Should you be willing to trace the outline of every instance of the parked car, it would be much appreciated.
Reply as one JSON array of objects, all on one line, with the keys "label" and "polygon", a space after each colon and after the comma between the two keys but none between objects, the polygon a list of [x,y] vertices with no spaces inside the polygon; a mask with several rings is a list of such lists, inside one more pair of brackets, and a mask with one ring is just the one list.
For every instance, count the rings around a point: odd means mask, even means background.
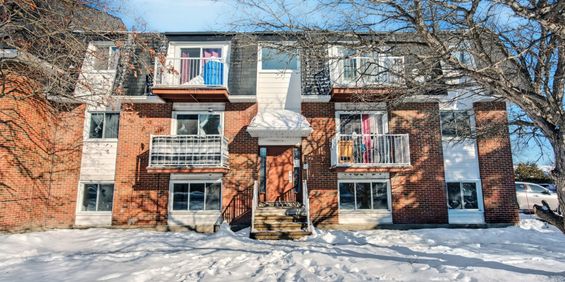
[{"label": "parked car", "polygon": [[516,194],[518,202],[519,208],[521,211],[532,212],[534,204],[541,205],[542,200],[546,201],[551,209],[557,211],[559,205],[557,195],[554,193],[552,193],[547,189],[537,184],[524,182],[516,182]]},{"label": "parked car", "polygon": [[555,184],[547,183],[540,183],[539,185],[549,190],[554,193],[557,193],[557,188]]}]

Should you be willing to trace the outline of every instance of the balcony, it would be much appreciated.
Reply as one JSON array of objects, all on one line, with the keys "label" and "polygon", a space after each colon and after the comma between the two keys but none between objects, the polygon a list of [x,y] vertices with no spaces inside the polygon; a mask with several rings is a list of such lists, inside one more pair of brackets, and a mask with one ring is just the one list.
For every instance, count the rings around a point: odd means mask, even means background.
[{"label": "balcony", "polygon": [[190,58],[168,58],[161,60],[156,60],[155,69],[154,84],[152,88],[153,94],[157,95],[166,100],[176,102],[226,102],[228,93],[227,86],[228,68],[224,58],[212,58],[208,57]]},{"label": "balcony", "polygon": [[228,165],[228,141],[224,136],[174,135],[176,136],[158,135],[153,135],[151,138],[148,169],[153,172],[170,172],[223,172],[227,171]]},{"label": "balcony", "polygon": [[349,135],[343,134],[337,134],[332,141],[332,162],[335,167],[393,167],[410,166],[410,159],[409,138],[408,134],[353,134]]}]

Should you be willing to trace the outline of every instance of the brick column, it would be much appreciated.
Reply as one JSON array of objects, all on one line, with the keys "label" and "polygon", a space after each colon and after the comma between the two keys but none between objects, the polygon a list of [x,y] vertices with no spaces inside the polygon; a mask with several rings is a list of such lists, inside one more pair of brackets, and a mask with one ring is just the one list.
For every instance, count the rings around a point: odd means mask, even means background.
[{"label": "brick column", "polygon": [[113,216],[113,225],[129,225],[148,226],[165,225],[167,221],[167,210],[169,182],[169,174],[148,173],[147,169],[149,158],[150,134],[170,135],[170,130],[172,111],[172,103],[165,104],[122,104],[122,109],[120,117],[118,145],[117,152]]},{"label": "brick column", "polygon": [[317,225],[332,224],[338,224],[338,201],[337,172],[331,169],[331,140],[336,134],[335,114],[334,103],[302,103],[302,113],[310,123],[313,129],[312,133],[302,141],[302,149],[303,161],[309,165],[307,184],[310,196],[310,210],[312,222]]},{"label": "brick column", "polygon": [[389,133],[403,134],[408,133],[410,140],[411,169],[391,174],[393,220],[394,224],[441,224],[448,223],[448,213],[446,201],[444,172],[439,111],[439,103],[405,103],[396,107],[390,112]]},{"label": "brick column", "polygon": [[517,223],[519,220],[516,199],[514,180],[514,175],[506,109],[505,102],[476,102],[474,107],[477,131],[477,140],[478,156],[485,210],[485,221],[488,223]]}]

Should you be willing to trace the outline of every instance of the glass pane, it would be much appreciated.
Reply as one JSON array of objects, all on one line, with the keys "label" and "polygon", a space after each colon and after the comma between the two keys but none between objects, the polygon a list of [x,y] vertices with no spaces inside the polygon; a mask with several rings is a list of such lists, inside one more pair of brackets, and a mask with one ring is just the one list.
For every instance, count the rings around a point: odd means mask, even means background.
[{"label": "glass pane", "polygon": [[203,57],[206,58],[221,58],[222,56],[222,49],[218,48],[204,48],[203,51]]},{"label": "glass pane", "polygon": [[98,185],[96,184],[85,184],[84,187],[82,206],[81,210],[84,211],[96,211],[96,207],[97,191]]},{"label": "glass pane", "polygon": [[462,186],[464,204],[464,208],[467,209],[478,209],[478,203],[476,185],[475,183],[463,183]]},{"label": "glass pane", "polygon": [[98,203],[98,211],[112,211],[114,185],[112,184],[101,184],[100,187],[99,194],[100,192]]},{"label": "glass pane", "polygon": [[266,161],[267,151],[265,147],[261,147],[259,152],[260,158],[260,172],[259,170],[260,187],[259,187],[261,192],[266,192]]},{"label": "glass pane", "polygon": [[221,199],[220,195],[221,189],[221,184],[219,183],[207,183],[206,186],[206,210],[220,210],[220,203]]},{"label": "glass pane", "polygon": [[355,133],[360,134],[361,132],[361,116],[358,114],[341,114],[340,117],[340,133],[343,134],[347,134],[347,135]]},{"label": "glass pane", "polygon": [[461,192],[460,183],[456,182],[449,182],[451,183],[447,183],[447,187],[448,207],[451,209],[461,209],[462,207],[461,196]]},{"label": "glass pane", "polygon": [[542,193],[546,192],[546,189],[540,186],[533,184],[528,184],[529,187],[531,192],[536,193]]},{"label": "glass pane", "polygon": [[261,56],[262,68],[264,70],[298,70],[298,56],[294,54],[288,54],[288,53],[271,48],[262,48],[261,51],[262,58]]},{"label": "glass pane", "polygon": [[103,138],[104,117],[104,113],[91,113],[89,136],[91,138]]},{"label": "glass pane", "polygon": [[340,183],[339,187],[339,191],[340,195],[339,194],[340,202],[340,209],[353,209],[355,208],[354,197],[354,183]]},{"label": "glass pane", "polygon": [[181,58],[200,58],[201,54],[200,53],[201,48],[181,48]]},{"label": "glass pane", "polygon": [[189,209],[192,210],[203,210],[204,208],[204,200],[205,184],[203,183],[192,183],[191,185],[190,183]]},{"label": "glass pane", "polygon": [[188,208],[188,184],[186,183],[178,183],[173,185],[173,210],[187,210]]},{"label": "glass pane", "polygon": [[180,114],[182,115],[177,115],[177,135],[197,135],[198,133],[198,115],[186,115]]},{"label": "glass pane", "polygon": [[441,124],[442,136],[447,137],[455,137],[456,135],[456,126],[453,112],[441,112],[440,114],[441,120]]},{"label": "glass pane", "polygon": [[202,134],[207,135],[216,135],[220,134],[220,115],[216,114],[201,114],[200,117],[200,127],[202,131]]},{"label": "glass pane", "polygon": [[457,136],[464,137],[469,137],[471,133],[470,118],[469,114],[465,112],[457,112],[455,115],[456,119],[457,129]]},{"label": "glass pane", "polygon": [[119,122],[119,113],[106,113],[105,116],[105,123],[104,138],[118,138]]},{"label": "glass pane", "polygon": [[356,204],[357,204],[356,208],[359,209],[371,209],[371,183],[357,183],[356,186]]},{"label": "glass pane", "polygon": [[113,47],[110,47],[109,65],[108,68],[110,70],[115,70],[117,66],[119,60],[119,56],[120,52],[119,53],[119,48],[115,46],[111,46]]},{"label": "glass pane", "polygon": [[388,200],[387,189],[388,184],[385,182],[374,182],[376,183],[372,183],[373,203],[373,209],[388,209]]},{"label": "glass pane", "polygon": [[517,184],[519,183],[515,184],[516,186],[516,191],[519,192],[525,192],[526,189],[524,184]]}]

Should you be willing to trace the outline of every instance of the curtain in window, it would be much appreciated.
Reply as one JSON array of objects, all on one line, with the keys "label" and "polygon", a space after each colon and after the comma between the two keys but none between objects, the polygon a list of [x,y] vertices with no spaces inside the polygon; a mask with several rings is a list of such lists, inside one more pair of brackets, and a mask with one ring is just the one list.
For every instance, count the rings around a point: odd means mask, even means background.
[{"label": "curtain in window", "polygon": [[221,48],[204,48],[203,51],[204,63],[203,76],[205,85],[223,85],[223,63],[217,59],[221,58]]},{"label": "curtain in window", "polygon": [[180,84],[187,84],[194,78],[200,74],[200,48],[181,48],[180,77]]},{"label": "curtain in window", "polygon": [[92,113],[91,115],[91,119],[89,137],[92,138],[103,138],[104,118],[104,114],[102,113]]}]

